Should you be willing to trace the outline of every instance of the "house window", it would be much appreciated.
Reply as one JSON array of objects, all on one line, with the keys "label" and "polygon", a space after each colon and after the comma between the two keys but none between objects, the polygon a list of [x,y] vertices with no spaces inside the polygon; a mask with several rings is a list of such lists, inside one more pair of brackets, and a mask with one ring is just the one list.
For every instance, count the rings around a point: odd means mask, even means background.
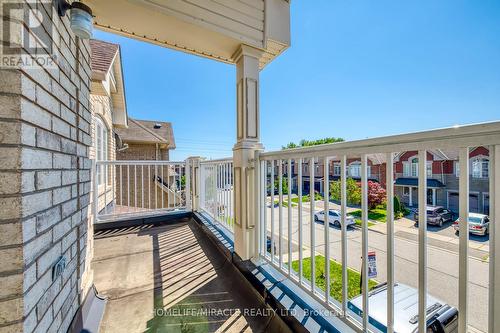
[{"label": "house window", "polygon": [[349,176],[357,178],[360,178],[361,174],[361,164],[359,163],[354,163],[349,165]]},{"label": "house window", "polygon": [[[361,178],[361,163],[359,162],[354,162],[350,164],[348,170],[348,174],[350,177],[357,178]],[[371,166],[368,165],[367,168],[367,176],[370,177],[371,175]]]},{"label": "house window", "polygon": [[[108,132],[107,128],[104,124],[101,119],[96,117],[94,118],[95,128],[95,139],[96,137],[95,144],[96,144],[95,149],[95,157],[96,161],[103,161],[108,160]],[[105,184],[105,166],[101,165],[97,170],[97,175],[98,185]]]},{"label": "house window", "polygon": [[472,160],[472,164],[471,169],[473,179],[474,178],[487,178],[489,174],[489,160],[485,158],[479,158]]},{"label": "house window", "polygon": [[[403,176],[406,177],[418,177],[418,159],[419,158],[415,157],[406,162],[403,162]],[[432,177],[432,161],[428,161],[426,164],[426,173],[427,177]]]},{"label": "house window", "polygon": [[341,174],[341,167],[340,163],[334,163],[333,170],[333,175],[336,176],[340,176]]},{"label": "house window", "polygon": [[454,162],[455,168],[455,176],[458,177],[460,176],[460,165],[458,161],[456,161]]}]

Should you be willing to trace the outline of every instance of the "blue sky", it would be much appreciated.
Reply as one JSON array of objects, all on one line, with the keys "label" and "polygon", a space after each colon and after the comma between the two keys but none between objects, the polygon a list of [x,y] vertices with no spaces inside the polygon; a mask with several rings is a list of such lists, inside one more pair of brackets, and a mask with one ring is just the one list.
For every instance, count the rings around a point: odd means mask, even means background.
[{"label": "blue sky", "polygon": [[[349,140],[500,119],[500,0],[427,0],[411,1],[390,0],[372,1],[294,0],[291,5],[292,45],[283,55],[276,59],[261,72],[260,97],[262,141],[267,150],[275,150],[289,142],[333,136]],[[211,158],[231,156],[235,137],[235,70],[233,66],[97,31],[93,37],[121,44],[129,116],[137,118],[169,121],[173,123],[177,146],[170,158],[180,160],[190,155],[199,155]]]}]

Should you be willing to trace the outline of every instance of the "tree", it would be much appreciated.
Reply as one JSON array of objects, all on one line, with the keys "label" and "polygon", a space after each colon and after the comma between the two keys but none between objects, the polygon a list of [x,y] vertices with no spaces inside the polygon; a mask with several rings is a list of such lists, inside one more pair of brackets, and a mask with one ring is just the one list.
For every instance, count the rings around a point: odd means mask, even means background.
[{"label": "tree", "polygon": [[372,181],[368,181],[368,204],[370,209],[373,209],[382,204],[386,199],[386,190],[382,187],[380,183]]},{"label": "tree", "polygon": [[327,137],[326,138],[314,140],[306,140],[304,139],[300,140],[298,144],[297,144],[293,142],[288,143],[286,146],[282,146],[282,150],[301,147],[305,147],[318,145],[332,143],[341,142],[345,141],[343,138]]},{"label": "tree", "polygon": [[[361,205],[361,189],[358,183],[352,178],[348,178],[346,181],[347,203],[351,205]],[[331,200],[340,201],[341,197],[341,184],[340,180],[330,182],[330,196]]]}]

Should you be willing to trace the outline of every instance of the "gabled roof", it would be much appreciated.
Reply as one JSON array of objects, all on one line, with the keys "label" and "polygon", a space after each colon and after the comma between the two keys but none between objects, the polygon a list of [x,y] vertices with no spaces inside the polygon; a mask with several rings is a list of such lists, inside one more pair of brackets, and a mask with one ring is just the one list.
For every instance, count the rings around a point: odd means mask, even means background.
[{"label": "gabled roof", "polygon": [[91,54],[91,66],[92,72],[99,72],[105,74],[110,70],[114,60],[119,50],[119,46],[120,45],[99,40],[92,39],[90,40]]},{"label": "gabled roof", "polygon": [[163,144],[167,145],[169,149],[175,149],[175,143],[172,126],[170,122],[140,120],[129,118],[128,128],[116,128],[115,131],[124,143],[142,143]]}]

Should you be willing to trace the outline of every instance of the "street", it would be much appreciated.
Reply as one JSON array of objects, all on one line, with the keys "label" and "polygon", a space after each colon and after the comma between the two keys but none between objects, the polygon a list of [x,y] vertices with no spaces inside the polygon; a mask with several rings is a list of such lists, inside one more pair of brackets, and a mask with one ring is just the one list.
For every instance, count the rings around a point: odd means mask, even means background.
[{"label": "street", "polygon": [[[428,293],[453,306],[458,307],[458,238],[454,233],[450,222],[441,229],[434,227],[429,227],[428,236]],[[487,326],[489,266],[487,260],[488,238],[471,236],[469,264],[469,325],[478,330],[486,332]],[[396,222],[395,245],[395,275],[396,281],[418,288],[418,244],[417,239],[418,229],[411,225],[411,221],[405,220],[405,227],[398,227],[399,220]],[[385,222],[369,229],[368,243],[370,251],[375,251],[376,255],[378,275],[376,280],[381,283],[387,281],[386,262],[386,247],[387,237],[385,233]],[[359,271],[361,266],[361,247],[362,237],[360,228],[349,228],[347,235],[348,267]],[[329,246],[331,259],[341,262],[341,230],[330,225],[329,232],[330,242]],[[304,204],[302,215],[303,231],[303,257],[310,257],[310,216],[308,204]],[[314,223],[316,245],[315,249],[318,254],[325,254],[325,225],[321,221]],[[293,242],[298,244],[298,207],[292,207],[291,229]],[[282,211],[284,246],[283,253],[287,258],[288,216],[288,208],[283,206]],[[278,239],[279,227],[279,208],[274,208],[275,239]],[[266,219],[269,236],[271,231],[271,208],[268,204]],[[298,252],[293,252],[292,256],[293,260],[298,260]],[[316,207],[316,212],[322,208]]]}]

